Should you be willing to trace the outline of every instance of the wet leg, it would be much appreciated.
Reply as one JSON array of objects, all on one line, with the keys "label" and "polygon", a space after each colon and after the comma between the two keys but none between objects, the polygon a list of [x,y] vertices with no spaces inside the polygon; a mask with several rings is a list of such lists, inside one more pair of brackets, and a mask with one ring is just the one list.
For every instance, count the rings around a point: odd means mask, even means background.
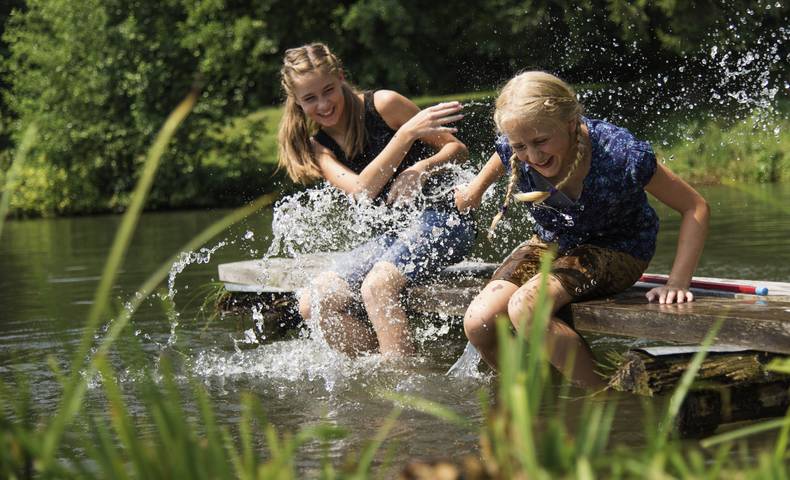
[{"label": "wet leg", "polygon": [[353,295],[351,289],[345,280],[334,272],[324,272],[318,276],[307,291],[302,294],[299,300],[299,310],[301,315],[311,327],[320,329],[326,342],[333,348],[351,356],[357,355],[364,352],[375,351],[377,344],[376,339],[364,321],[351,314],[349,310],[353,300]]},{"label": "wet leg", "polygon": [[407,317],[400,300],[400,295],[407,282],[406,278],[393,263],[381,261],[375,264],[362,283],[361,291],[366,310],[377,336],[380,352],[385,355],[394,356],[408,355],[414,353],[414,347],[408,327]]},{"label": "wet leg", "polygon": [[482,357],[492,368],[497,369],[497,342],[496,321],[499,317],[507,319],[508,309],[508,303],[511,297],[518,289],[516,285],[508,281],[502,280],[493,280],[475,298],[467,309],[464,319],[464,329],[467,337],[480,353]]},{"label": "wet leg", "polygon": [[[601,388],[605,386],[605,382],[594,370],[594,358],[587,344],[577,332],[564,322],[556,317],[556,312],[565,305],[571,302],[572,298],[556,277],[549,275],[548,280],[548,297],[552,304],[551,313],[546,336],[546,347],[550,363],[568,378],[588,388]],[[525,334],[529,333],[540,283],[540,276],[535,276],[513,294],[508,304],[507,311],[512,323],[517,330],[525,329]]]}]

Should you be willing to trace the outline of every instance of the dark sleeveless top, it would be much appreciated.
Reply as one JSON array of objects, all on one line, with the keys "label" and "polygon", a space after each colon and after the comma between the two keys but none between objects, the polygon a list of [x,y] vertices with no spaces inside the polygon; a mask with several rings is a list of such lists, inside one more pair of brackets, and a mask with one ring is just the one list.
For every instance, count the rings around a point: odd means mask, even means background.
[{"label": "dark sleeveless top", "polygon": [[[315,140],[334,154],[337,160],[357,174],[361,173],[366,166],[381,153],[396,133],[393,129],[389,127],[374,106],[374,92],[368,90],[364,95],[364,113],[365,137],[362,152],[350,160],[335,140],[323,130],[319,130],[314,136]],[[377,201],[385,200],[395,178],[403,171],[418,161],[433,155],[433,150],[427,145],[419,140],[416,140],[392,176],[375,199]]]}]

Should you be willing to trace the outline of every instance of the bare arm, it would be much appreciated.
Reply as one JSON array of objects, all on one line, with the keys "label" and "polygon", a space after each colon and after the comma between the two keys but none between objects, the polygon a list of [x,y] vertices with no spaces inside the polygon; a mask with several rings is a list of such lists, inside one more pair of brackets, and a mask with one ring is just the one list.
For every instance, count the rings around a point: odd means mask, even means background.
[{"label": "bare arm", "polygon": [[[457,129],[451,128],[443,130],[425,130],[424,134],[420,135],[419,139],[434,148],[435,153],[428,157],[417,162],[400,173],[393,183],[387,198],[388,204],[406,202],[413,199],[420,189],[427,176],[424,174],[444,164],[451,162],[461,163],[468,158],[468,151],[465,145],[452,134]],[[406,125],[421,114],[419,108],[410,101],[395,92],[386,90],[378,92],[375,98],[376,106],[386,123],[393,129],[398,129],[398,125]],[[449,115],[448,121],[460,120],[463,116],[460,112],[461,104],[457,102],[451,102],[446,104],[439,104],[450,106]]]},{"label": "bare arm", "polygon": [[644,189],[660,201],[681,214],[681,222],[675,259],[666,285],[652,289],[646,295],[649,301],[657,299],[661,303],[667,303],[693,301],[693,295],[688,289],[695,269],[701,256],[707,234],[710,213],[710,209],[704,198],[688,184],[659,163],[655,173]]},{"label": "bare arm", "polygon": [[[386,123],[397,132],[377,157],[370,162],[358,175],[343,165],[326,149],[315,147],[319,165],[326,180],[338,188],[353,195],[362,193],[374,199],[390,179],[415,141],[421,139],[434,146],[443,141],[441,150],[445,150],[444,145],[452,142],[454,129],[444,125],[462,119],[459,102],[451,102],[435,105],[421,111],[409,100],[395,92],[387,91],[379,91],[375,97],[376,106]],[[456,140],[458,145],[449,148],[443,152],[444,162],[449,159],[452,151],[466,151],[465,146]],[[438,153],[427,159],[426,167],[433,164]]]},{"label": "bare arm", "polygon": [[482,200],[482,196],[491,185],[504,175],[505,168],[500,159],[498,153],[494,153],[473,180],[467,185],[460,187],[456,190],[455,199],[456,206],[459,211],[465,213],[474,208],[478,208]]}]

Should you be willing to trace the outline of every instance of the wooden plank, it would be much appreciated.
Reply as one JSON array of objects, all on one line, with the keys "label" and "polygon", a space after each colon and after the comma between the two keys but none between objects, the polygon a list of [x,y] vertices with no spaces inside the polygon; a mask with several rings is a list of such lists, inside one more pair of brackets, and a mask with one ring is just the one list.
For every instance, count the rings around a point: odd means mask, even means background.
[{"label": "wooden plank", "polygon": [[[718,319],[725,319],[716,338],[716,343],[730,344],[766,352],[790,354],[790,302],[762,300],[758,297],[747,298],[697,295],[695,302],[680,304],[665,304],[649,303],[644,295],[645,289],[633,288],[623,293],[609,298],[571,304],[565,318],[571,322],[576,329],[585,332],[686,343],[699,343]],[[470,302],[480,290],[480,286],[438,289],[433,286],[411,288],[407,298],[407,306],[414,311],[462,316]]]},{"label": "wooden plank", "polygon": [[778,301],[763,301],[759,297],[745,298],[733,298],[699,295],[694,302],[682,304],[666,304],[648,303],[641,291],[633,289],[614,297],[572,304],[574,327],[582,331],[659,340],[667,340],[680,343],[699,343],[717,320],[724,319],[715,342],[747,347],[761,351],[790,354],[790,302]]},{"label": "wooden plank", "polygon": [[[700,368],[693,385],[684,400],[676,420],[676,426],[683,436],[707,435],[713,432],[720,424],[738,421],[758,419],[785,415],[790,404],[790,375],[769,372],[765,367],[776,356],[766,353],[747,351],[723,353],[709,353]],[[647,396],[666,396],[673,392],[692,360],[693,352],[656,356],[640,351],[631,350],[623,355],[616,372],[610,377],[609,386],[615,390]]]},{"label": "wooden plank", "polygon": [[227,263],[218,265],[218,272],[220,281],[238,286],[238,290],[242,288],[263,290],[294,291],[308,284],[312,276],[329,268],[333,259],[333,254],[317,254],[315,255],[304,255],[295,259],[285,258],[275,258]]},{"label": "wooden plank", "polygon": [[[562,312],[579,331],[684,343],[698,343],[719,318],[725,319],[715,342],[730,344],[767,352],[790,354],[790,297],[778,295],[760,296],[696,290],[696,301],[691,303],[662,305],[647,302],[643,292],[651,286],[641,283],[625,292],[610,298],[574,303]],[[289,294],[307,285],[312,277],[329,266],[334,258],[329,254],[303,256],[298,259],[271,259],[219,265],[219,276],[229,290]],[[485,284],[496,265],[488,263],[467,262],[446,269],[435,284],[412,287],[406,293],[406,307],[414,312],[433,313],[454,316],[463,316],[468,305]],[[775,293],[790,286],[779,282],[771,282]],[[734,282],[727,279],[710,279],[715,281]]]}]

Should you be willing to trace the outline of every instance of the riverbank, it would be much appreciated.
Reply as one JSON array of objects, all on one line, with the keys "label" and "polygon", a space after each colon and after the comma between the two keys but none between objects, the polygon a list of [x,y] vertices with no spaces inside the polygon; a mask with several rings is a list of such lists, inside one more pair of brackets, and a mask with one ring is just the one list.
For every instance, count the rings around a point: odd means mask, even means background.
[{"label": "riverbank", "polygon": [[[632,130],[636,134],[653,142],[658,158],[681,176],[694,184],[753,183],[784,183],[790,180],[790,101],[782,99],[769,111],[764,109],[730,115],[695,111],[678,111],[662,116],[646,110],[625,113],[612,104],[612,94],[608,95],[609,101],[602,101],[604,88],[587,86],[579,87],[591,117],[609,119]],[[171,162],[154,184],[146,209],[153,210],[230,207],[242,204],[266,192],[281,191],[285,193],[296,188],[277,168],[276,132],[281,115],[281,108],[271,106],[231,120],[210,130],[212,148],[202,151],[200,158],[180,163],[178,145],[169,153]],[[130,192],[120,189],[110,197],[101,195],[87,169],[53,165],[41,156],[34,156],[25,163],[13,185],[9,203],[9,214],[12,218],[65,216],[123,211],[128,203]],[[494,139],[494,127],[490,117],[495,91],[484,91],[452,95],[419,97],[414,100],[422,108],[442,101],[459,100],[466,104],[466,118],[460,123],[458,136],[469,146],[474,169],[481,166]],[[0,185],[4,185],[14,154],[0,151]]]}]

